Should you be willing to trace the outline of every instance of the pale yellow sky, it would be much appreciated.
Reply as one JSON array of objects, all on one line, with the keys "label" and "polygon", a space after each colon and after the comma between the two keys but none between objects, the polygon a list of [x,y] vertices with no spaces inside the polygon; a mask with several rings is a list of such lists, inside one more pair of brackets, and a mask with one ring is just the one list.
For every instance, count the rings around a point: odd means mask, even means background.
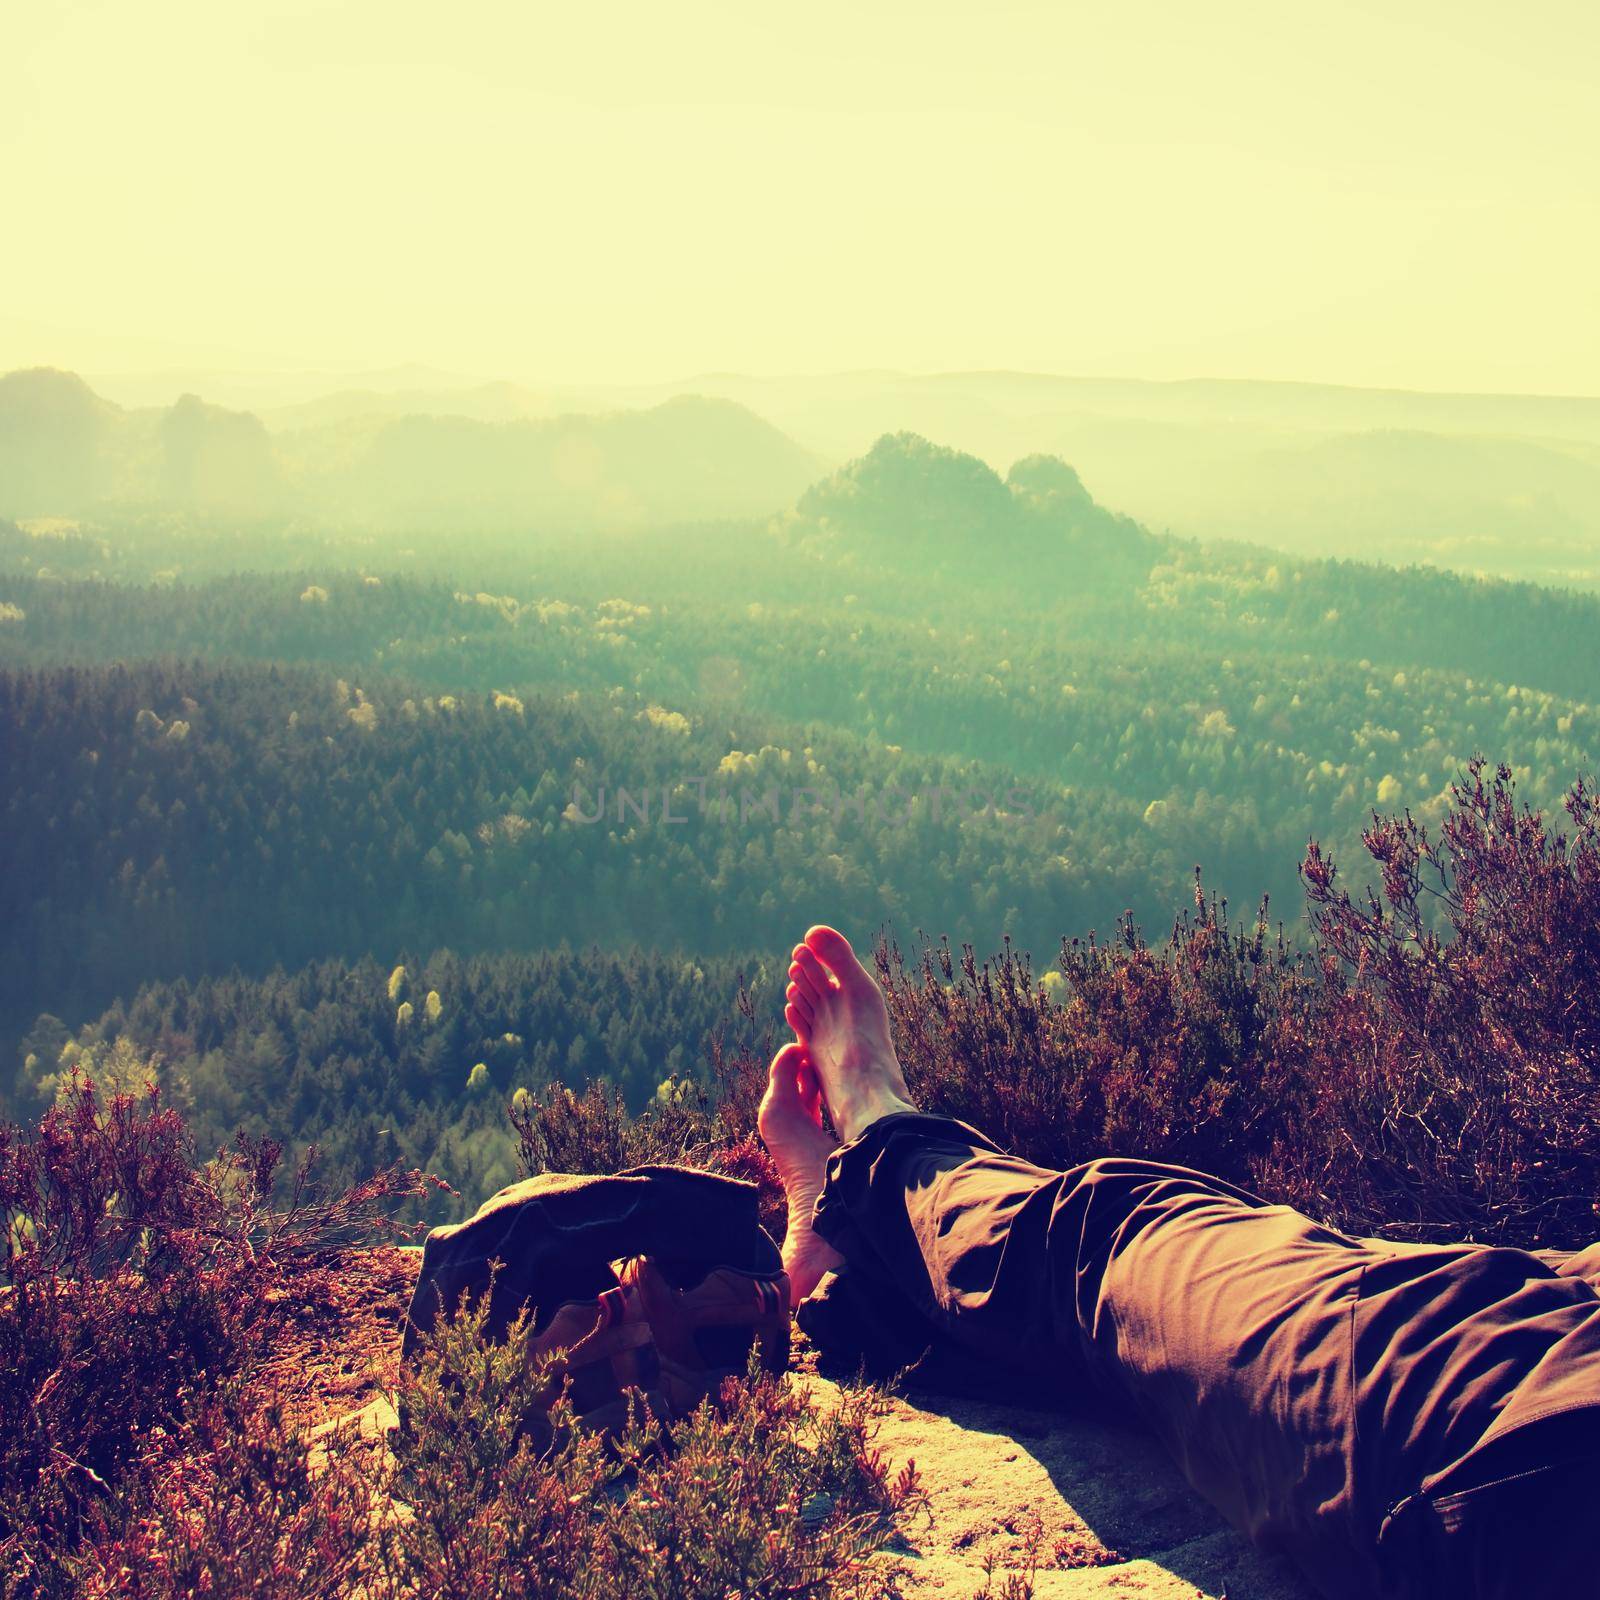
[{"label": "pale yellow sky", "polygon": [[411,361],[534,382],[663,380],[713,368],[763,372],[998,367],[1151,377],[1266,377],[1424,388],[1600,393],[1600,10],[1589,0],[1389,0],[1380,4],[1133,0],[1041,4],[810,0],[806,4],[359,0],[11,0],[0,17],[0,151],[6,243],[0,250],[0,369],[39,361],[105,371],[178,365],[350,369]]}]

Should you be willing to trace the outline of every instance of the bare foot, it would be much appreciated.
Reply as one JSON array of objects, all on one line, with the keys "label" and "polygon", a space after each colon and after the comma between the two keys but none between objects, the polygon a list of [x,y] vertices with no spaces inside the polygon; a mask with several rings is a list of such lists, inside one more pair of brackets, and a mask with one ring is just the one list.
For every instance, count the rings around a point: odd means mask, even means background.
[{"label": "bare foot", "polygon": [[789,1216],[781,1256],[790,1281],[791,1303],[794,1307],[815,1288],[824,1273],[840,1265],[843,1257],[812,1230],[812,1213],[824,1183],[826,1162],[839,1143],[824,1129],[821,1118],[822,1096],[815,1071],[800,1044],[789,1044],[778,1051],[771,1064],[768,1087],[758,1110],[758,1130],[774,1160],[785,1190]]},{"label": "bare foot", "polygon": [[877,983],[857,959],[846,937],[829,926],[813,926],[792,953],[785,1015],[815,1067],[828,1110],[841,1137],[848,1143],[881,1116],[914,1109],[892,1042],[886,1004]]}]

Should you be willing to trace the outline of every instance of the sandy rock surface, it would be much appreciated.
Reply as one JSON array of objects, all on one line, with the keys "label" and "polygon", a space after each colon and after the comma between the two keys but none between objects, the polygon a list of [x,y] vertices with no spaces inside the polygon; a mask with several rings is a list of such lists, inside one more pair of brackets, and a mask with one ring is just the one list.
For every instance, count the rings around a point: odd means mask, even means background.
[{"label": "sandy rock surface", "polygon": [[[910,1572],[906,1596],[967,1600],[983,1588],[986,1559],[995,1566],[991,1586],[998,1595],[1007,1573],[1027,1573],[1030,1536],[1037,1526],[1036,1600],[1076,1600],[1087,1595],[1149,1600],[1318,1600],[1315,1592],[1285,1567],[1253,1550],[1186,1484],[1152,1439],[1064,1416],[975,1401],[915,1394],[888,1400],[877,1443],[896,1465],[915,1459],[932,1515],[912,1526],[903,1556]],[[813,1379],[820,1400],[831,1386]]]}]

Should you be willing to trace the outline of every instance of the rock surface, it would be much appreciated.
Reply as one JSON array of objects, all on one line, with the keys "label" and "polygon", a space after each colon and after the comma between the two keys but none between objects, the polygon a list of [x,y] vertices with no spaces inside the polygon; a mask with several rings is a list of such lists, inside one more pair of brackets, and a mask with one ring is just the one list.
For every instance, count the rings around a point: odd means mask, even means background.
[{"label": "rock surface", "polygon": [[[998,1597],[1010,1573],[1028,1575],[1030,1542],[1037,1548],[1034,1600],[1074,1600],[1090,1596],[1151,1600],[1317,1600],[1315,1592],[1286,1567],[1252,1549],[1188,1486],[1154,1441],[1139,1434],[1058,1415],[976,1401],[917,1394],[887,1401],[877,1443],[895,1464],[915,1460],[932,1513],[908,1531],[906,1596],[966,1600],[983,1589],[986,1561],[994,1564],[990,1586]],[[832,1387],[823,1379],[812,1379],[820,1399]]]}]

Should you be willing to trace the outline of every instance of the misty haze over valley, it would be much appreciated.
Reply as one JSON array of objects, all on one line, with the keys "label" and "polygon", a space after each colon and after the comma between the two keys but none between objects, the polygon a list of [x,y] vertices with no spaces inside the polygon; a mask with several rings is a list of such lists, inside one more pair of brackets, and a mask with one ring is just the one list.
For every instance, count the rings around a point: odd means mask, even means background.
[{"label": "misty haze over valley", "polygon": [[0,381],[0,446],[13,481],[11,516],[112,515],[117,507],[200,506],[263,518],[303,511],[374,528],[443,529],[455,515],[495,524],[635,531],[708,517],[753,516],[785,509],[813,476],[866,450],[880,434],[906,430],[980,457],[1002,474],[1020,457],[1043,452],[1066,458],[1103,502],[1179,539],[1255,544],[1299,554],[1414,564],[1588,588],[1600,578],[1600,400],[1492,394],[1435,394],[1242,381],[1153,383],[1015,373],[908,375],[881,372],[769,380],[717,374],[659,386],[546,387],[476,380],[409,366],[337,380],[318,374],[167,373],[93,378],[20,371]]}]

